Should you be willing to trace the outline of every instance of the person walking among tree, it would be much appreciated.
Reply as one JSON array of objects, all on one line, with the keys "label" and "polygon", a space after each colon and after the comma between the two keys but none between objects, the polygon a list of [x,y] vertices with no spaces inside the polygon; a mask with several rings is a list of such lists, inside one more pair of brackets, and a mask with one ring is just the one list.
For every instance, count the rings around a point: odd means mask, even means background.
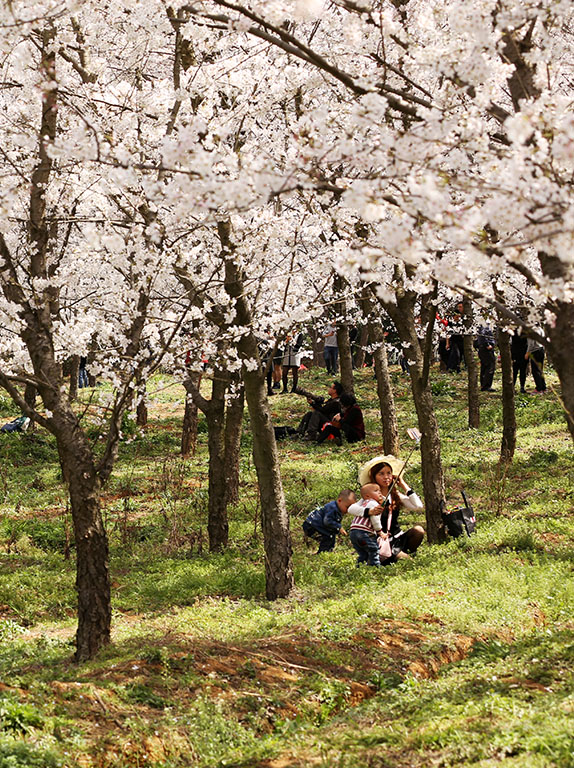
[{"label": "person walking among tree", "polygon": [[81,356],[79,361],[78,378],[78,384],[79,388],[89,387],[89,379],[86,366],[87,366],[87,356]]},{"label": "person walking among tree", "polygon": [[519,378],[520,388],[520,392],[524,394],[526,391],[525,389],[528,366],[527,349],[527,338],[521,331],[512,335],[511,342],[511,352],[513,371],[513,381],[515,386],[517,378]]},{"label": "person walking among tree", "polygon": [[492,391],[492,386],[496,364],[496,358],[495,351],[496,343],[494,333],[489,324],[480,325],[474,345],[478,353],[480,364],[480,385],[482,391]]},{"label": "person walking among tree", "polygon": [[301,356],[300,352],[303,342],[303,333],[297,333],[293,335],[290,334],[286,336],[282,365],[282,379],[283,385],[282,394],[288,393],[288,374],[290,370],[292,374],[292,387],[291,392],[295,392],[297,388],[299,368],[301,363]]},{"label": "person walking among tree", "polygon": [[532,374],[535,382],[535,394],[544,394],[546,390],[546,384],[543,372],[545,356],[545,350],[543,345],[538,341],[532,338],[528,338],[525,359],[526,361],[530,360]]},{"label": "person walking among tree", "polygon": [[337,338],[337,331],[335,325],[328,325],[325,329],[323,334],[324,342],[324,347],[323,352],[326,369],[329,374],[334,375],[338,372],[338,356],[339,354]]},{"label": "person walking among tree", "polygon": [[446,342],[446,351],[448,355],[446,363],[447,369],[450,373],[460,373],[460,365],[464,360],[464,347],[463,336],[465,332],[464,323],[464,307],[462,302],[458,302],[456,306],[453,314],[448,323],[448,332]]}]

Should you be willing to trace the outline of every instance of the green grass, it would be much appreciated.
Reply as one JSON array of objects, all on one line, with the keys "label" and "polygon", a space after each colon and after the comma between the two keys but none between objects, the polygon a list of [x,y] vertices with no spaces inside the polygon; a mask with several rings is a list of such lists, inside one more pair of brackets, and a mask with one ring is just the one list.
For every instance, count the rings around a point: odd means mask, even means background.
[{"label": "green grass", "polygon": [[[315,557],[304,545],[301,524],[309,509],[336,496],[342,487],[356,487],[357,467],[382,449],[381,429],[371,370],[357,374],[357,396],[365,411],[369,446],[331,447],[284,440],[279,446],[286,501],[292,524],[296,589],[290,599],[266,602],[259,506],[246,419],[242,449],[240,502],[230,509],[230,546],[220,555],[207,553],[207,465],[205,425],[201,425],[196,456],[183,462],[178,456],[183,390],[164,375],[151,382],[150,426],[139,432],[128,422],[115,473],[103,496],[103,512],[110,540],[114,641],[93,661],[79,668],[71,663],[75,622],[74,549],[68,509],[53,440],[45,434],[1,436],[0,577],[0,758],[0,768],[35,766],[113,768],[150,765],[156,768],[238,766],[309,765],[402,768],[428,765],[521,768],[574,768],[574,744],[571,723],[574,712],[574,577],[574,484],[571,443],[559,405],[552,396],[517,398],[518,440],[515,462],[502,474],[497,466],[502,426],[499,394],[481,396],[481,428],[468,430],[463,377],[445,377],[434,371],[433,383],[449,503],[458,504],[464,488],[478,513],[477,534],[436,547],[422,546],[415,559],[382,569],[355,568],[355,555],[347,539],[340,539],[335,552]],[[406,427],[417,425],[405,378],[393,371],[403,449],[407,448]],[[306,409],[305,399],[292,395],[271,399],[276,424],[296,424]],[[320,395],[330,380],[323,371],[309,371],[301,384]],[[415,454],[407,472],[409,483],[420,490],[420,456]],[[424,521],[424,514],[404,514],[404,526]],[[6,398],[0,398],[0,415],[15,417]]]}]

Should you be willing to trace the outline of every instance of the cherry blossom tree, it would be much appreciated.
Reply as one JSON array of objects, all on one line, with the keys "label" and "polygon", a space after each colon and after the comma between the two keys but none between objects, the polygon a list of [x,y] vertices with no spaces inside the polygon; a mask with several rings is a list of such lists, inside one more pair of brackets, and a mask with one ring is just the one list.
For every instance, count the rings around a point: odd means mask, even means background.
[{"label": "cherry blossom tree", "polygon": [[[574,438],[574,380],[571,357],[566,352],[572,345],[572,297],[570,172],[572,127],[568,108],[572,55],[572,13],[569,3],[532,0],[518,5],[501,0],[421,2],[243,3],[216,0],[187,8],[199,20],[275,45],[280,65],[322,74],[326,85],[320,90],[312,74],[298,97],[299,127],[293,138],[300,153],[277,191],[303,187],[331,191],[340,211],[349,206],[372,226],[373,234],[359,257],[355,249],[342,258],[349,263],[391,257],[413,266],[413,287],[423,290],[429,275],[461,291],[470,288],[496,306],[492,277],[502,278],[513,271],[527,279],[533,309],[528,325],[545,343],[559,375],[568,426]],[[497,232],[490,246],[480,232]],[[498,307],[511,320],[511,312]]]}]

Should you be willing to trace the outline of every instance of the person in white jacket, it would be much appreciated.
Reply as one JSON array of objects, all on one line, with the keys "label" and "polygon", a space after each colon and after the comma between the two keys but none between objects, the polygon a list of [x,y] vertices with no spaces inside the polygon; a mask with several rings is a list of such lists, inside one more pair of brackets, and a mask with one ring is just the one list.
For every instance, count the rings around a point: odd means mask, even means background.
[{"label": "person in white jacket", "polygon": [[[381,517],[381,525],[384,533],[389,535],[391,546],[391,555],[385,560],[381,561],[382,565],[393,563],[398,559],[408,559],[409,555],[415,552],[423,541],[425,532],[422,526],[416,525],[405,531],[401,529],[398,518],[401,508],[416,511],[423,509],[423,504],[420,498],[416,493],[405,481],[401,473],[405,463],[391,455],[374,457],[359,470],[359,482],[363,485],[367,483],[376,483],[380,488],[384,497],[387,498],[387,505]],[[389,517],[387,509],[392,513]]]}]

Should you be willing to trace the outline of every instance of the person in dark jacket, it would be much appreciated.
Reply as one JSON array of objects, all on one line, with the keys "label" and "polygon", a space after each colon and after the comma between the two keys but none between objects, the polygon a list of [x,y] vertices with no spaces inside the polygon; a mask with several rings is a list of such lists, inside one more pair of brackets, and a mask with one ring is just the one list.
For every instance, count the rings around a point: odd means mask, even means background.
[{"label": "person in dark jacket", "polygon": [[449,318],[447,331],[446,348],[448,355],[446,362],[447,370],[452,373],[460,373],[460,368],[461,362],[464,362],[464,346],[463,337],[465,332],[464,319],[464,307],[462,302],[458,302],[456,306],[453,315]]},{"label": "person in dark jacket", "polygon": [[478,352],[480,363],[480,383],[482,391],[492,391],[492,386],[496,364],[496,356],[495,351],[496,343],[493,331],[487,323],[479,327],[476,339],[475,338],[474,345]]},{"label": "person in dark jacket", "polygon": [[362,412],[354,396],[346,393],[343,393],[340,399],[342,410],[342,414],[336,414],[332,419],[330,423],[326,423],[322,428],[317,441],[320,445],[332,435],[337,444],[341,446],[343,434],[349,443],[353,443],[365,439],[365,427]]},{"label": "person in dark jacket", "polygon": [[511,353],[513,368],[513,381],[515,385],[518,377],[520,382],[520,393],[526,393],[525,387],[528,365],[528,360],[526,356],[527,352],[527,346],[528,342],[527,337],[522,332],[512,335],[511,342]]},{"label": "person in dark jacket", "polygon": [[543,394],[546,390],[546,382],[543,374],[545,354],[544,346],[538,341],[532,338],[527,338],[527,348],[525,357],[527,362],[530,360],[532,373],[535,383],[535,394]]},{"label": "person in dark jacket", "polygon": [[334,550],[336,538],[337,533],[346,534],[341,524],[343,515],[347,513],[350,506],[356,502],[356,496],[353,490],[343,489],[337,499],[329,502],[325,505],[312,511],[303,522],[303,530],[305,535],[319,542],[318,553]]},{"label": "person in dark jacket", "polygon": [[306,439],[314,441],[318,438],[322,425],[332,420],[335,416],[341,412],[341,407],[340,398],[344,391],[342,385],[339,381],[334,381],[328,388],[327,392],[330,397],[326,401],[322,398],[309,397],[308,400],[311,410],[303,416],[298,428],[300,435]]}]

